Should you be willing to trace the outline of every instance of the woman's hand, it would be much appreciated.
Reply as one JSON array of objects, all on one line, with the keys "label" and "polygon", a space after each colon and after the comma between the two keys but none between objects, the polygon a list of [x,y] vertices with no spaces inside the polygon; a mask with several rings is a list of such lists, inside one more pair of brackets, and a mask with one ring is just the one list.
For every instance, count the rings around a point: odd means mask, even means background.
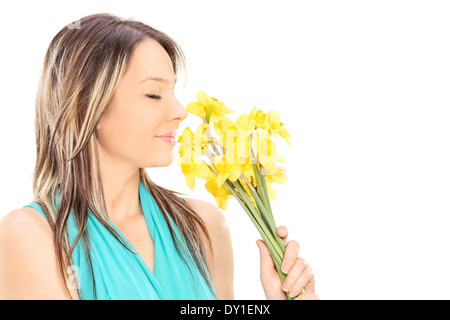
[{"label": "woman's hand", "polygon": [[[315,293],[315,284],[314,275],[312,269],[302,258],[298,257],[299,245],[297,241],[293,240],[287,242],[288,229],[284,226],[277,227],[277,233],[286,245],[285,255],[281,267],[282,270],[287,276],[283,284],[268,249],[263,240],[256,240],[260,251],[260,265],[261,267],[260,276],[261,281],[267,300],[287,300],[285,292],[289,292],[290,297],[296,297],[295,300],[320,300]],[[307,294],[299,295],[304,287]]]}]

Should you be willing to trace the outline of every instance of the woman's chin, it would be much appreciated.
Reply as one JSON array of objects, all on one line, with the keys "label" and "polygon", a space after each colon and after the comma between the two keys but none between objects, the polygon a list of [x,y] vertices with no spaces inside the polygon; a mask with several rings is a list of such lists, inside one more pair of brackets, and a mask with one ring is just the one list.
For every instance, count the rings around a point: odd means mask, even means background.
[{"label": "woman's chin", "polygon": [[149,163],[148,161],[144,167],[146,168],[157,167],[167,167],[171,165],[174,161],[173,153],[170,157],[157,159],[154,160]]}]

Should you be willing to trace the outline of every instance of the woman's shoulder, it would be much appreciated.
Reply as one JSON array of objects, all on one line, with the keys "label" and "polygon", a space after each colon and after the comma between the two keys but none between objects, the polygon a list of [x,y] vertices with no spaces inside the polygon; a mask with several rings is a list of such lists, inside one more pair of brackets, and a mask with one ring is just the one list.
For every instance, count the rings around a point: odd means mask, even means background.
[{"label": "woman's shoulder", "polygon": [[[5,299],[66,299],[70,298],[67,293],[64,279],[58,270],[55,248],[53,240],[53,232],[45,217],[37,210],[31,207],[23,207],[10,212],[0,219],[0,300]],[[78,299],[77,289],[70,289],[70,294],[74,299]]]},{"label": "woman's shoulder", "polygon": [[22,256],[27,259],[38,258],[46,252],[53,250],[53,236],[52,229],[43,215],[33,208],[29,207],[23,207],[12,211],[3,216],[0,220],[0,256],[2,256],[1,264],[6,260],[18,258]]},{"label": "woman's shoulder", "polygon": [[40,294],[45,288],[45,283],[49,278],[48,273],[55,269],[54,250],[52,231],[46,220],[39,212],[32,208],[28,207],[16,209],[8,213],[0,219],[0,283],[2,283],[0,290],[0,299],[46,297]]},{"label": "woman's shoulder", "polygon": [[0,235],[3,237],[7,237],[12,239],[17,238],[23,239],[20,243],[25,243],[27,239],[32,240],[32,239],[37,240],[50,239],[52,242],[52,231],[45,217],[37,210],[31,207],[23,207],[12,211],[3,216],[0,220]]},{"label": "woman's shoulder", "polygon": [[218,232],[223,231],[228,229],[228,226],[226,218],[223,212],[217,207],[213,204],[207,201],[199,199],[193,198],[183,198],[202,219],[206,225],[209,232],[219,231]]}]

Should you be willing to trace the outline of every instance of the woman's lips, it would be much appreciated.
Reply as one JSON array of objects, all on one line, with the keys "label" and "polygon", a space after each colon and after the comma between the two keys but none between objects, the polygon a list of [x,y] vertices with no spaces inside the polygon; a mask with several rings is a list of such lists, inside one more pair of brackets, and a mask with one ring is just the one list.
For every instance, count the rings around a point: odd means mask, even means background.
[{"label": "woman's lips", "polygon": [[177,141],[176,137],[168,136],[156,136],[156,138],[168,143],[175,145],[177,142]]},{"label": "woman's lips", "polygon": [[163,141],[174,145],[175,144],[177,143],[177,134],[178,134],[177,130],[176,130],[169,132],[159,136],[154,136],[157,138]]}]

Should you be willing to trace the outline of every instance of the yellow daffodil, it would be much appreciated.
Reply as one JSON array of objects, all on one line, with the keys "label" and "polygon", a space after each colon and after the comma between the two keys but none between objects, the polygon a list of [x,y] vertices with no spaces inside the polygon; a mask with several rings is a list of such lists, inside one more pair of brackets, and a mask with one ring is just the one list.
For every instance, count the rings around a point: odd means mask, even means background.
[{"label": "yellow daffodil", "polygon": [[236,162],[236,158],[235,156],[236,152],[235,143],[235,133],[237,128],[234,124],[230,119],[225,118],[215,123],[214,127],[219,137],[216,141],[222,148],[227,162],[230,163]]},{"label": "yellow daffodil", "polygon": [[217,171],[217,176],[215,180],[216,183],[218,187],[221,187],[224,182],[228,179],[231,181],[236,181],[239,177],[242,171],[242,169],[240,165],[235,163],[227,163],[226,158],[224,155],[220,155],[214,158],[214,164]]},{"label": "yellow daffodil", "polygon": [[215,200],[219,207],[220,208],[224,210],[227,208],[227,203],[228,199],[233,197],[232,193],[230,191],[226,186],[227,185],[223,184],[219,187],[217,185],[213,180],[208,180],[205,185],[205,189],[214,196]]},{"label": "yellow daffodil", "polygon": [[181,136],[180,134],[177,141],[180,143],[187,143],[191,142],[194,136],[194,134],[189,127],[186,127],[182,132]]},{"label": "yellow daffodil", "polygon": [[[281,264],[284,258],[284,249],[285,245],[276,232],[276,226],[270,204],[276,197],[276,193],[271,187],[272,183],[283,183],[287,181],[286,170],[274,163],[279,162],[287,162],[277,153],[275,143],[271,138],[280,135],[290,145],[289,139],[290,135],[284,127],[276,110],[265,113],[254,106],[249,114],[241,114],[235,122],[225,116],[233,111],[226,108],[224,103],[208,95],[203,91],[198,91],[197,96],[197,101],[189,103],[186,107],[187,111],[200,117],[204,121],[194,133],[189,129],[185,130],[179,140],[181,144],[179,152],[181,156],[179,162],[189,188],[194,189],[196,177],[206,180],[205,189],[214,196],[215,201],[222,210],[227,209],[228,198],[235,198],[252,220],[266,243],[282,282],[286,279],[286,275],[281,271]],[[206,156],[208,162],[198,160]],[[287,293],[287,300],[293,300]],[[301,294],[305,293],[304,289]]]},{"label": "yellow daffodil", "polygon": [[[216,161],[223,161],[229,164],[224,167],[220,166],[220,170],[224,171],[222,175],[219,174],[217,180],[220,185],[229,176],[233,182],[236,177],[243,173],[249,181],[255,181],[253,167],[250,161],[250,149],[249,134],[254,128],[254,121],[247,115],[245,117],[240,116],[238,120],[234,124],[230,119],[225,118],[214,124],[215,131],[217,132],[220,137],[218,140],[219,145],[223,147],[224,149],[223,157],[217,158]],[[221,169],[226,168],[226,170]]]},{"label": "yellow daffodil", "polygon": [[249,137],[254,131],[254,126],[249,125],[250,120],[247,114],[246,120],[245,117],[240,116],[237,122],[234,122],[226,117],[213,125],[216,133],[218,134],[219,138],[215,140],[223,149],[228,163],[232,163],[243,164],[244,162],[242,159],[250,156],[250,147]]},{"label": "yellow daffodil", "polygon": [[209,141],[206,135],[205,136],[206,129],[207,131],[210,127],[210,124],[206,123],[201,123],[194,134],[194,144],[196,148],[204,148],[208,146]]},{"label": "yellow daffodil", "polygon": [[196,175],[201,179],[208,181],[213,180],[215,180],[216,176],[212,171],[209,165],[202,161],[196,171]]},{"label": "yellow daffodil", "polygon": [[257,182],[255,176],[254,170],[253,168],[253,164],[249,162],[249,159],[246,159],[246,163],[242,164],[241,165],[241,170],[243,175],[252,183],[253,187],[255,187],[257,186]]},{"label": "yellow daffodil", "polygon": [[192,153],[194,150],[194,133],[188,127],[183,130],[182,134],[178,137],[178,140],[177,140],[180,144],[178,148],[178,152],[181,158],[186,157],[189,159],[192,157]]},{"label": "yellow daffodil", "polygon": [[202,162],[198,162],[200,163],[184,163],[180,164],[182,172],[185,175],[186,183],[191,190],[194,190],[195,186],[195,178],[196,176],[200,178],[205,180],[210,179],[214,179],[215,175],[211,172],[211,170],[206,163]]},{"label": "yellow daffodil", "polygon": [[[242,186],[245,191],[245,192],[248,196],[248,197],[251,201],[254,207],[257,208],[257,203],[250,190],[250,186],[243,179],[239,178],[238,180],[239,180]],[[254,188],[253,184],[252,185]]]},{"label": "yellow daffodil", "polygon": [[260,110],[256,109],[256,108],[254,105],[253,108],[249,115],[249,116],[255,123],[255,127],[258,128],[264,129],[268,129],[270,128],[269,125],[268,118],[266,114]]},{"label": "yellow daffodil", "polygon": [[291,137],[287,130],[283,127],[283,123],[280,122],[280,118],[278,112],[279,111],[273,110],[275,111],[270,111],[268,115],[268,121],[270,129],[274,130],[283,138],[284,138],[287,143],[291,146],[291,144],[288,139]]},{"label": "yellow daffodil", "polygon": [[181,170],[185,177],[186,183],[190,189],[194,190],[195,186],[195,164],[181,164]]},{"label": "yellow daffodil", "polygon": [[198,116],[206,121],[207,123],[212,122],[214,123],[224,118],[225,114],[232,113],[233,111],[225,107],[224,103],[206,94],[204,91],[200,90],[197,94],[197,100],[199,101],[189,103],[186,107],[186,110],[190,113]]},{"label": "yellow daffodil", "polygon": [[227,130],[234,127],[234,122],[230,119],[226,117],[214,123],[213,124],[214,129],[218,136],[217,142],[221,147],[225,147],[226,143]]},{"label": "yellow daffodil", "polygon": [[277,154],[275,145],[271,138],[270,134],[269,134],[268,130],[264,130],[260,136],[256,131],[255,137],[257,138],[255,143],[258,160],[266,169],[274,165],[274,161],[277,161],[285,163],[285,159]]},{"label": "yellow daffodil", "polygon": [[268,180],[266,180],[266,184],[269,200],[269,201],[273,201],[276,197],[277,195],[275,191],[271,188],[272,181]]},{"label": "yellow daffodil", "polygon": [[285,174],[286,170],[281,168],[281,167],[274,165],[266,169],[264,169],[264,174],[266,178],[266,181],[269,180],[276,183],[284,183],[288,180]]},{"label": "yellow daffodil", "polygon": [[256,128],[256,122],[254,118],[247,114],[241,114],[235,122],[235,126],[245,131],[250,130],[252,130]]}]

